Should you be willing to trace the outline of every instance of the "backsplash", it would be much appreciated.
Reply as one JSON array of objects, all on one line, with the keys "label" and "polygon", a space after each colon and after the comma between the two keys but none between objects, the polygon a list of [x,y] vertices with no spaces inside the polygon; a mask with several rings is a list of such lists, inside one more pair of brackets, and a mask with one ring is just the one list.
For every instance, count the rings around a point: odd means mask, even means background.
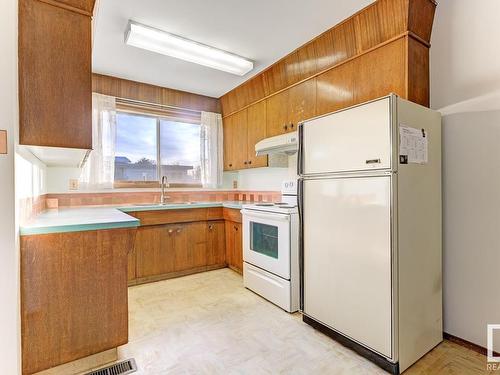
[{"label": "backsplash", "polygon": [[[20,201],[21,222],[28,220],[34,216],[47,208],[103,205],[127,205],[141,203],[159,203],[160,199],[160,192],[112,192],[108,193],[73,193],[47,194],[34,198],[27,198]],[[212,201],[246,201],[250,202],[261,201],[266,202],[279,201],[282,194],[278,191],[229,190],[214,190],[212,191],[167,191],[167,202],[189,202]]]}]

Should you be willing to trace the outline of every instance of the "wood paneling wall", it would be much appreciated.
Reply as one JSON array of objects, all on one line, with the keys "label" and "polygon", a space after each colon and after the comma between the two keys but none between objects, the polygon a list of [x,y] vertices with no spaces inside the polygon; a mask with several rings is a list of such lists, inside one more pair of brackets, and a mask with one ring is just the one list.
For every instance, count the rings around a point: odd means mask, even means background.
[{"label": "wood paneling wall", "polygon": [[[222,112],[224,117],[241,110],[256,102],[273,96],[305,81],[317,77],[317,95],[324,100],[336,102],[333,106],[326,108],[340,108],[390,93],[391,90],[401,96],[428,106],[429,102],[428,66],[430,39],[436,3],[432,0],[378,0],[367,7],[286,56],[261,73],[221,97]],[[337,83],[341,85],[341,91],[330,83],[330,88],[326,88],[325,79],[328,75]],[[324,103],[320,103],[317,114],[322,113]],[[372,73],[384,74],[383,77],[372,76]]]},{"label": "wood paneling wall", "polygon": [[181,108],[203,111],[221,113],[219,99],[191,93],[129,80],[98,74],[92,74],[92,91],[106,95],[114,96],[120,98]]}]

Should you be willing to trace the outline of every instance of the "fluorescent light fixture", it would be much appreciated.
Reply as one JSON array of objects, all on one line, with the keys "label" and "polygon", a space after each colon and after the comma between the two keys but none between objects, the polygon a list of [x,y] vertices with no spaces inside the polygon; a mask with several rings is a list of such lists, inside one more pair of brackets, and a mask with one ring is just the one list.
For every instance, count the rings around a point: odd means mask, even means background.
[{"label": "fluorescent light fixture", "polygon": [[253,69],[253,62],[237,55],[206,45],[151,27],[140,24],[133,21],[129,21],[125,35],[125,44],[187,61],[234,74],[240,76],[244,75]]}]

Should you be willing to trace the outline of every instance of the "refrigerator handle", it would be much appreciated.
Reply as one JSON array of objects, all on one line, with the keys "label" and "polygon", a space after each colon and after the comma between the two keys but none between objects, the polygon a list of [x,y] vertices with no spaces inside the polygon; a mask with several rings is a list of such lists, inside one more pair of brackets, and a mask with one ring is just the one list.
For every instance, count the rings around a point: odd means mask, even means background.
[{"label": "refrigerator handle", "polygon": [[297,176],[301,176],[303,172],[303,159],[302,161],[303,155],[303,123],[298,124],[298,142],[297,163]]},{"label": "refrigerator handle", "polygon": [[304,182],[303,178],[299,178],[298,183],[298,203],[299,225],[299,309],[302,313],[304,310],[304,250],[303,231],[304,225],[303,200]]}]

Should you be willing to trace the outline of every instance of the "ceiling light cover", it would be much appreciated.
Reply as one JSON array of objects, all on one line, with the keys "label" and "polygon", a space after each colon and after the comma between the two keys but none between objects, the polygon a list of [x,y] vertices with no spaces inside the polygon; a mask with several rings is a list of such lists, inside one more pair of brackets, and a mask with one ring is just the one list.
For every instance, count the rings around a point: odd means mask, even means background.
[{"label": "ceiling light cover", "polygon": [[254,66],[252,61],[231,53],[206,45],[151,27],[140,24],[133,21],[129,21],[125,35],[125,44],[187,61],[241,76],[252,70]]}]

